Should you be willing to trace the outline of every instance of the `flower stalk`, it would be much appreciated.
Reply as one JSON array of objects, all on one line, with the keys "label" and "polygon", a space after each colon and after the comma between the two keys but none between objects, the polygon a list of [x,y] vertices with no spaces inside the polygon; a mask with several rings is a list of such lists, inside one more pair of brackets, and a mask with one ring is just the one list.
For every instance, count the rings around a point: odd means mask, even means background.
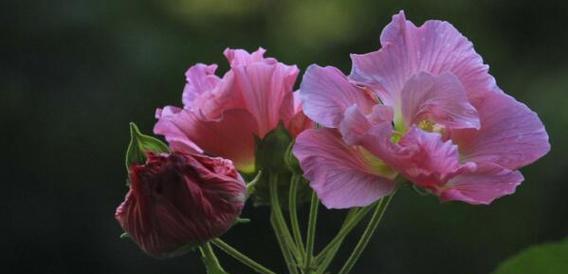
[{"label": "flower stalk", "polygon": [[306,246],[306,254],[305,258],[304,269],[306,273],[311,273],[312,267],[313,252],[315,239],[315,235],[319,205],[319,201],[315,192],[312,192],[310,207],[309,219],[308,224]]},{"label": "flower stalk", "polygon": [[240,262],[245,265],[249,267],[259,274],[277,274],[243,254],[225,242],[218,238],[211,241],[211,243],[220,249],[227,254]]},{"label": "flower stalk", "polygon": [[290,220],[292,231],[293,236],[297,246],[302,254],[300,255],[304,256],[305,249],[301,232],[299,225],[298,217],[297,212],[297,194],[298,184],[301,178],[301,176],[297,174],[293,174],[291,179],[289,191],[289,202],[288,200]]},{"label": "flower stalk", "polygon": [[348,274],[351,270],[365,249],[377,228],[390,202],[396,193],[396,188],[392,194],[387,197],[382,199],[376,206],[372,216],[368,224],[356,246],[344,265],[338,273],[339,274]]}]

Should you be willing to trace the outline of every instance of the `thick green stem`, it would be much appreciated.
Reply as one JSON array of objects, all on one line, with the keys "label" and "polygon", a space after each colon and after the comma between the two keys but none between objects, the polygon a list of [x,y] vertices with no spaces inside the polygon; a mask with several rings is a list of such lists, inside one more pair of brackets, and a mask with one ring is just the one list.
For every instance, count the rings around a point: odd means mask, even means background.
[{"label": "thick green stem", "polygon": [[[291,274],[297,274],[297,263],[301,258],[296,246],[289,231],[281,209],[278,194],[278,179],[277,175],[269,174],[269,183],[271,207],[272,211],[271,216],[271,223],[283,254],[283,256]],[[293,261],[295,257],[296,261]]]},{"label": "thick green stem", "polygon": [[378,204],[376,207],[370,220],[360,239],[354,249],[353,253],[349,257],[344,265],[338,273],[339,274],[348,274],[351,270],[359,258],[371,239],[379,224],[389,204],[396,192],[396,189],[391,195],[382,199],[386,199],[386,201]]},{"label": "thick green stem", "polygon": [[300,175],[293,174],[291,180],[289,191],[289,202],[288,200],[291,226],[293,236],[296,244],[302,254],[299,255],[304,256],[305,249],[302,236],[300,229],[297,212],[297,189],[300,178],[301,179]]},{"label": "thick green stem", "polygon": [[199,249],[203,257],[204,263],[205,263],[208,270],[208,272],[212,270],[209,268],[212,268],[225,272],[221,265],[220,265],[219,261],[214,252],[209,242],[199,247]]},{"label": "thick green stem", "polygon": [[315,238],[315,234],[317,223],[318,210],[319,206],[319,201],[315,192],[312,192],[310,209],[308,225],[307,233],[306,248],[306,254],[304,268],[307,273],[311,273],[312,265],[313,253]]},{"label": "thick green stem", "polygon": [[225,242],[220,239],[215,239],[210,242],[235,259],[254,270],[256,272],[262,274],[276,274],[272,271],[256,262],[240,252]]}]

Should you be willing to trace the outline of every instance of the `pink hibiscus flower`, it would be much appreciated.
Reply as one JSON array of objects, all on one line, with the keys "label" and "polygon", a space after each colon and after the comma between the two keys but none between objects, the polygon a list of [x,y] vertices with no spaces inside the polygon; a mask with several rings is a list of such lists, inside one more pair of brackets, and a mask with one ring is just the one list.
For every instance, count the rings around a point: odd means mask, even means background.
[{"label": "pink hibiscus flower", "polygon": [[154,132],[165,136],[173,150],[184,152],[202,152],[221,157],[231,159],[239,170],[248,173],[255,171],[255,136],[262,138],[282,122],[293,137],[310,125],[310,121],[304,116],[300,102],[292,89],[299,72],[298,67],[283,64],[273,58],[264,58],[265,49],[260,48],[252,54],[240,49],[226,49],[224,53],[230,64],[230,70],[221,78],[215,75],[216,65],[195,64],[186,73],[187,84],[184,89],[182,99],[184,105],[183,109],[170,106],[157,110],[156,116],[159,120],[155,126]]},{"label": "pink hibiscus flower", "polygon": [[474,51],[472,43],[450,24],[442,21],[431,20],[418,27],[406,19],[402,10],[383,31],[380,38],[382,48],[370,53],[351,56],[353,63],[351,74],[347,76],[334,67],[309,66],[301,84],[300,93],[306,115],[324,128],[305,130],[297,139],[294,152],[313,188],[327,208],[344,208],[365,206],[389,194],[395,187],[393,180],[398,174],[445,200],[457,200],[472,204],[489,204],[495,199],[514,192],[523,179],[518,169],[533,162],[547,153],[550,148],[546,131],[538,116],[526,106],[503,92],[497,85],[480,56]]}]

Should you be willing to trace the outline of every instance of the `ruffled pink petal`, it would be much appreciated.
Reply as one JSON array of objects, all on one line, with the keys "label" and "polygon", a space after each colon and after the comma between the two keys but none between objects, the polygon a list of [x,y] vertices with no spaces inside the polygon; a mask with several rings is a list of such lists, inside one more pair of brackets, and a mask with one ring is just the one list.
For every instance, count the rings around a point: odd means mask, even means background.
[{"label": "ruffled pink petal", "polygon": [[371,113],[367,115],[363,114],[356,105],[352,105],[345,110],[344,118],[339,125],[339,130],[345,142],[350,145],[358,144],[367,133],[372,126],[383,123],[389,127],[391,126],[391,122],[393,118],[393,112],[391,107],[378,104],[373,107]]},{"label": "ruffled pink petal", "polygon": [[361,151],[345,144],[335,129],[309,129],[299,135],[293,149],[293,153],[297,157],[304,172],[304,176],[310,181],[310,185],[318,195],[323,204],[328,208],[346,208],[366,206],[392,192],[394,187],[394,182],[378,175],[377,171],[373,170],[372,165]]},{"label": "ruffled pink petal", "polygon": [[231,49],[229,48],[225,49],[224,54],[228,61],[231,66],[246,65],[258,62],[264,62],[268,64],[276,64],[277,60],[273,58],[264,58],[265,49],[260,47],[254,53],[250,53],[245,50],[241,49]]},{"label": "ruffled pink petal", "polygon": [[250,172],[254,171],[255,163],[255,135],[258,129],[254,119],[251,114],[244,110],[229,110],[224,112],[222,117],[216,120],[204,120],[197,114],[191,111],[178,109],[177,112],[162,112],[160,117],[154,128],[154,133],[159,134],[164,136],[174,151],[180,151],[184,152],[196,146],[211,155],[218,156],[232,160],[237,168],[244,172]]},{"label": "ruffled pink petal", "polygon": [[214,74],[217,68],[217,65],[196,64],[188,69],[185,74],[186,78],[186,84],[183,91],[182,97],[182,101],[185,108],[189,109],[193,109],[194,100],[198,97],[205,93],[210,92],[217,87],[221,79]]},{"label": "ruffled pink petal", "polygon": [[483,163],[476,167],[461,174],[453,178],[445,185],[437,191],[441,199],[445,201],[455,200],[477,205],[478,204],[490,204],[497,198],[514,193],[516,188],[524,179],[522,175],[519,171],[513,171],[493,164]]},{"label": "ruffled pink petal", "polygon": [[401,107],[403,119],[407,127],[413,124],[417,124],[424,120],[431,120],[431,121],[449,128],[473,128],[478,129],[480,125],[476,109],[469,103],[462,85],[456,77],[449,73],[444,73],[438,76],[434,76],[428,73],[421,72],[410,78],[406,83],[401,93]]},{"label": "ruffled pink petal", "polygon": [[410,152],[411,157],[401,160],[398,164],[401,172],[409,179],[418,185],[423,186],[429,186],[444,183],[457,172],[460,167],[458,148],[451,140],[443,141],[441,134],[426,132],[413,127],[406,135],[402,137],[397,145],[400,146],[400,150],[404,152],[403,155]]},{"label": "ruffled pink petal", "polygon": [[361,137],[359,143],[374,155],[382,160],[388,165],[416,184],[425,187],[437,185],[444,183],[450,178],[454,176],[461,166],[459,162],[459,155],[457,145],[453,144],[451,140],[444,141],[441,135],[437,133],[426,132],[414,127],[409,130],[407,134],[402,137],[398,143],[393,143],[391,139],[393,135],[392,127],[387,123],[382,123],[374,126],[369,129],[366,135]]},{"label": "ruffled pink petal", "polygon": [[311,65],[304,74],[300,89],[300,96],[304,104],[304,111],[309,118],[326,127],[336,128],[343,118],[344,113],[347,108],[356,104],[363,113],[368,113],[376,102],[369,95],[366,91],[351,84],[345,75],[335,67],[322,67],[315,65]]},{"label": "ruffled pink petal", "polygon": [[[257,62],[246,65],[238,65],[232,67],[232,72],[234,76],[235,84],[232,88],[232,93],[236,93],[241,94],[242,104],[241,108],[248,110],[253,116],[257,122],[259,131],[258,132],[261,139],[267,133],[276,127],[280,121],[286,122],[290,117],[293,112],[293,97],[289,96],[292,92],[293,86],[299,72],[297,66],[288,66],[281,63],[268,64],[265,62]],[[285,115],[288,117],[281,117]]]},{"label": "ruffled pink petal", "polygon": [[479,131],[467,130],[455,130],[450,137],[459,144],[461,154],[464,161],[471,161],[481,163],[485,162],[494,163],[506,168],[514,170],[529,164],[546,154],[550,149],[547,132],[537,114],[531,110],[525,105],[517,101],[512,97],[501,92],[495,92],[487,95],[476,107],[481,121],[481,127]]},{"label": "ruffled pink petal", "polygon": [[377,51],[360,55],[356,54],[352,55],[353,66],[350,78],[376,91],[383,102],[389,105],[394,104],[406,81],[415,74],[422,71],[435,75],[450,72],[458,77],[464,87],[470,100],[482,96],[495,88],[495,82],[492,76],[488,74],[488,66],[484,64],[482,59],[475,51],[471,42],[449,23],[444,21],[430,20],[418,28],[411,21],[406,21],[403,11],[394,16],[392,21],[383,31],[381,38],[382,48]]}]

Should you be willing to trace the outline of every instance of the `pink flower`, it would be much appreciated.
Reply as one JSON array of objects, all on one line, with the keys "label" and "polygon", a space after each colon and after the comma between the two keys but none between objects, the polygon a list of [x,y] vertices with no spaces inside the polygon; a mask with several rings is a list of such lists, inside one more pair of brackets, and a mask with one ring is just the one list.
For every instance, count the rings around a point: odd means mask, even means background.
[{"label": "pink flower", "polygon": [[474,50],[472,43],[447,22],[431,20],[418,27],[406,19],[401,11],[383,31],[380,39],[382,48],[375,52],[352,55],[353,69],[348,77],[334,67],[310,66],[304,76],[300,89],[306,115],[325,128],[307,130],[298,137],[294,151],[312,187],[326,206],[332,208],[365,206],[390,193],[394,187],[393,179],[398,173],[413,183],[437,195],[443,200],[458,200],[473,204],[489,204],[495,199],[514,192],[523,179],[518,169],[535,161],[549,151],[548,135],[537,115],[526,106],[506,94],[498,87],[481,58]]},{"label": "pink flower", "polygon": [[246,190],[245,183],[229,160],[194,154],[154,154],[150,153],[145,164],[131,166],[129,172],[131,182],[130,189],[124,201],[116,210],[115,217],[122,227],[143,251],[153,256],[160,257],[180,255],[184,250],[180,248],[190,245],[196,245],[224,234],[232,225],[240,214],[245,202]]},{"label": "pink flower", "polygon": [[174,150],[204,152],[233,160],[238,169],[245,172],[255,171],[255,136],[262,138],[282,122],[293,137],[312,124],[303,114],[300,102],[292,91],[299,71],[296,66],[291,66],[280,63],[275,59],[264,57],[264,49],[260,48],[255,52],[251,53],[238,49],[227,49],[224,53],[230,64],[230,69],[221,79],[215,75],[216,65],[196,64],[186,72],[187,83],[183,92],[183,109],[169,106],[158,110],[155,116],[159,119],[154,129],[154,133],[164,135]]}]

